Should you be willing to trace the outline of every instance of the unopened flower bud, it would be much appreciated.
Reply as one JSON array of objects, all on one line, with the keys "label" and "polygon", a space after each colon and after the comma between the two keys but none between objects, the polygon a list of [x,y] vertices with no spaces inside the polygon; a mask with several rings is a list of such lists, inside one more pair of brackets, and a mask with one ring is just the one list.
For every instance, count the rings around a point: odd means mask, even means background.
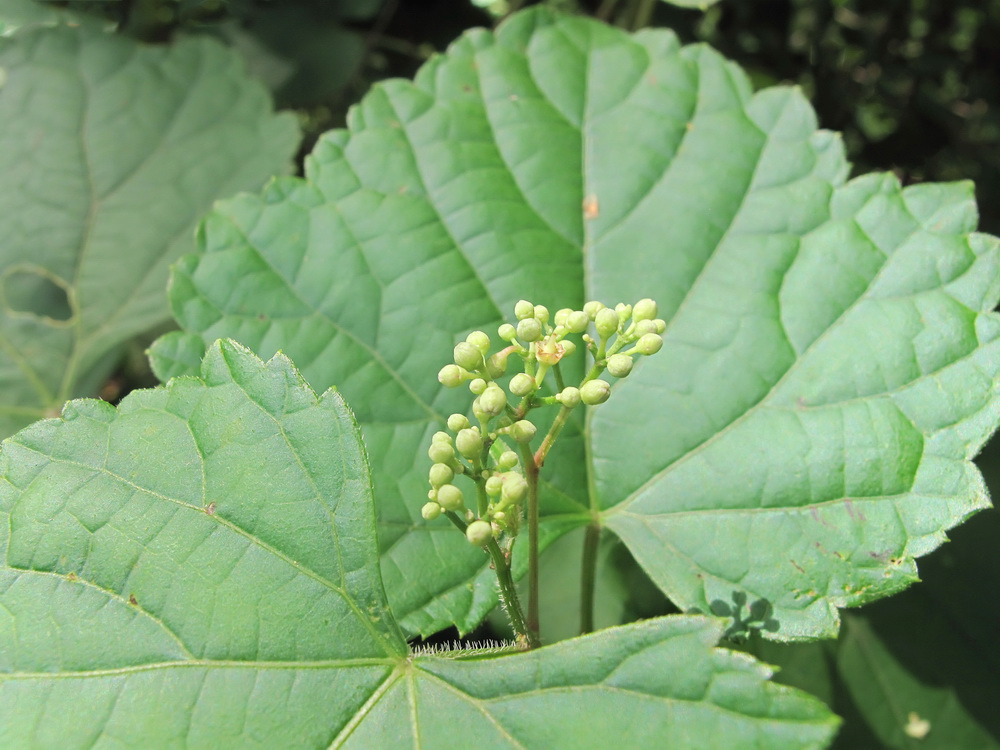
[{"label": "unopened flower bud", "polygon": [[555,313],[554,320],[554,324],[557,326],[561,326],[565,325],[568,317],[573,311],[571,308],[562,308]]},{"label": "unopened flower bud", "polygon": [[489,377],[495,380],[503,376],[506,370],[509,352],[505,350],[501,350],[487,359],[486,364],[486,370]]},{"label": "unopened flower bud", "polygon": [[473,427],[461,430],[456,437],[455,444],[459,453],[466,458],[471,459],[478,457],[482,451],[483,445],[483,441],[478,429]]},{"label": "unopened flower bud", "polygon": [[439,442],[433,442],[428,450],[428,455],[430,459],[436,463],[448,463],[453,460],[455,455],[453,446],[449,443]]},{"label": "unopened flower bud", "polygon": [[598,312],[606,307],[604,304],[599,301],[594,300],[588,302],[584,305],[583,310],[593,322],[596,318]]},{"label": "unopened flower bud", "polygon": [[469,524],[466,530],[466,535],[469,542],[474,545],[479,546],[483,546],[487,544],[492,537],[493,531],[491,524],[482,520],[476,520]]},{"label": "unopened flower bud", "polygon": [[483,412],[492,417],[496,416],[503,412],[507,404],[507,398],[502,388],[492,383],[479,397],[480,407]]},{"label": "unopened flower bud", "polygon": [[632,312],[632,306],[624,303],[618,303],[615,307],[615,311],[618,315],[621,321],[627,320],[631,316]]},{"label": "unopened flower bud", "polygon": [[489,351],[491,342],[489,337],[484,331],[474,331],[467,336],[466,342],[474,346],[483,356]]},{"label": "unopened flower bud", "polygon": [[562,342],[560,342],[562,349],[562,356],[565,357],[571,356],[576,350],[577,346],[573,341],[565,338]]},{"label": "unopened flower bud", "polygon": [[527,342],[532,342],[538,340],[542,334],[542,325],[536,318],[527,318],[521,320],[517,326],[517,333],[518,337]]},{"label": "unopened flower bud", "polygon": [[440,383],[446,387],[452,388],[460,385],[470,375],[465,369],[455,364],[452,364],[442,367],[438,374],[438,379]]},{"label": "unopened flower bud", "polygon": [[475,370],[479,368],[483,365],[483,355],[475,346],[467,342],[460,342],[455,346],[453,351],[455,364],[467,370]]},{"label": "unopened flower bud", "polygon": [[569,331],[576,334],[583,333],[587,328],[590,322],[590,317],[586,312],[580,311],[575,311],[568,316],[565,325]]},{"label": "unopened flower bud", "polygon": [[536,433],[537,429],[533,423],[527,420],[521,420],[514,423],[510,428],[510,434],[518,443],[528,443],[533,439]]},{"label": "unopened flower bud", "polygon": [[660,335],[654,333],[650,333],[642,336],[636,343],[636,350],[643,355],[651,355],[656,353],[662,348],[663,340]]},{"label": "unopened flower bud", "polygon": [[516,328],[512,325],[508,323],[503,323],[498,329],[498,335],[503,341],[512,342],[516,336]]},{"label": "unopened flower bud", "polygon": [[581,398],[580,391],[577,387],[569,386],[556,395],[556,399],[564,406],[572,408],[579,404]]},{"label": "unopened flower bud", "polygon": [[519,321],[532,318],[534,317],[534,305],[526,300],[519,300],[514,307],[514,312],[515,316]]},{"label": "unopened flower bud", "polygon": [[652,322],[655,324],[655,333],[662,335],[666,329],[666,322],[662,319],[656,319]]},{"label": "unopened flower bud", "polygon": [[611,389],[609,383],[601,379],[596,379],[586,382],[580,389],[580,396],[584,404],[591,405],[598,405],[607,401],[610,396]]},{"label": "unopened flower bud", "polygon": [[432,437],[432,443],[451,443],[452,439],[450,435],[446,432],[442,431],[436,431]]},{"label": "unopened flower bud", "polygon": [[635,304],[632,310],[632,316],[634,321],[650,320],[655,319],[658,311],[656,302],[648,298],[644,298]]},{"label": "unopened flower bud", "polygon": [[647,320],[642,320],[636,323],[633,333],[637,337],[650,333],[656,333],[656,325],[654,321],[646,319]]},{"label": "unopened flower bud", "polygon": [[499,495],[502,489],[502,479],[498,476],[493,475],[485,483],[485,489],[488,495],[493,496]]},{"label": "unopened flower bud", "polygon": [[508,471],[518,465],[518,457],[515,452],[508,450],[501,454],[497,462],[498,468],[502,471]]},{"label": "unopened flower bud", "polygon": [[457,432],[470,426],[470,423],[466,415],[457,413],[456,413],[449,416],[447,423],[448,427],[454,432]]},{"label": "unopened flower bud", "polygon": [[442,508],[438,502],[429,502],[421,507],[421,514],[424,519],[430,521],[434,520],[440,516],[442,512]]},{"label": "unopened flower bud", "polygon": [[633,361],[631,357],[624,354],[615,354],[608,359],[607,364],[607,369],[610,374],[617,378],[624,378],[631,372],[633,365]]},{"label": "unopened flower bud", "polygon": [[446,510],[453,511],[459,511],[463,506],[463,493],[459,488],[452,484],[446,484],[438,489],[437,500],[438,504]]},{"label": "unopened flower bud", "polygon": [[620,323],[618,314],[613,310],[609,308],[604,308],[598,312],[595,321],[595,326],[599,335],[603,339],[607,339],[617,331]]},{"label": "unopened flower bud", "polygon": [[502,495],[505,506],[514,503],[518,503],[524,498],[527,493],[528,487],[527,482],[521,473],[511,473],[506,475],[503,482]]},{"label": "unopened flower bud", "polygon": [[509,386],[511,393],[517,396],[522,397],[526,396],[533,392],[536,388],[534,378],[525,373],[519,373],[511,379]]},{"label": "unopened flower bud", "polygon": [[476,395],[482,394],[486,389],[488,384],[487,381],[481,378],[474,378],[469,384],[469,388],[472,393]]},{"label": "unopened flower bud", "polygon": [[548,323],[550,314],[548,308],[543,305],[534,305],[534,318],[538,320],[542,324]]},{"label": "unopened flower bud", "polygon": [[454,472],[451,467],[444,463],[434,463],[429,470],[429,480],[432,487],[439,488],[443,485],[451,483],[454,478]]}]

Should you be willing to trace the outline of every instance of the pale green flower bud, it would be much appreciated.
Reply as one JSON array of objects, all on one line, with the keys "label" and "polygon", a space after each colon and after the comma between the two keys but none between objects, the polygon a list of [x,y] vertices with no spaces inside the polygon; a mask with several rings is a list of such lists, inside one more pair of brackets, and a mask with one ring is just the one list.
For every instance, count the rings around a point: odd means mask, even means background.
[{"label": "pale green flower bud", "polygon": [[489,351],[491,343],[488,335],[482,331],[474,331],[467,336],[466,342],[474,346],[483,356]]},{"label": "pale green flower bud", "polygon": [[587,328],[590,322],[590,317],[586,312],[580,311],[573,311],[567,318],[565,325],[570,332],[576,334],[583,333]]},{"label": "pale green flower bud", "polygon": [[424,519],[430,521],[434,520],[440,516],[442,512],[442,508],[438,502],[429,502],[421,507],[421,514]]},{"label": "pale green flower bud", "polygon": [[526,396],[533,392],[536,388],[534,378],[525,373],[519,373],[511,379],[509,386],[511,393],[517,396],[522,397]]},{"label": "pale green flower bud", "polygon": [[573,354],[576,350],[577,346],[572,340],[565,339],[561,342],[562,350],[562,355],[564,358]]},{"label": "pale green flower bud", "polygon": [[505,505],[521,502],[527,494],[528,487],[526,479],[520,473],[511,473],[506,475],[503,481],[502,496]]},{"label": "pale green flower bud", "polygon": [[556,395],[556,399],[564,406],[572,408],[579,404],[581,398],[580,391],[577,387],[569,386]]},{"label": "pale green flower bud", "polygon": [[652,322],[655,324],[655,333],[662,335],[666,329],[666,322],[662,319],[656,319]]},{"label": "pale green flower bud", "polygon": [[633,365],[633,361],[630,356],[623,354],[615,354],[608,359],[607,364],[607,369],[610,374],[617,378],[624,378],[631,372]]},{"label": "pale green flower bud", "polygon": [[500,351],[488,358],[486,362],[486,370],[490,378],[497,379],[503,376],[506,370],[509,352],[505,351]]},{"label": "pale green flower bud", "polygon": [[482,451],[483,447],[483,440],[477,428],[474,427],[461,430],[456,437],[456,448],[460,454],[466,458],[471,459],[478,457]]},{"label": "pale green flower bud", "polygon": [[586,382],[580,389],[581,400],[588,405],[598,405],[607,401],[610,396],[611,389],[609,383],[601,379],[597,379]]},{"label": "pale green flower bud", "polygon": [[648,333],[656,333],[656,325],[654,321],[646,319],[648,320],[642,320],[636,323],[633,333],[637,338]]},{"label": "pale green flower bud", "polygon": [[516,336],[516,328],[512,325],[508,323],[503,323],[498,329],[498,335],[503,341],[512,342]]},{"label": "pale green flower bud", "polygon": [[458,386],[469,377],[470,373],[456,364],[452,364],[442,367],[438,374],[438,379],[440,383],[446,387],[453,388]]},{"label": "pale green flower bud", "polygon": [[632,316],[635,321],[651,320],[656,318],[658,310],[656,302],[648,298],[644,298],[635,304],[632,310]]},{"label": "pale green flower bud", "polygon": [[446,484],[438,489],[437,500],[438,504],[446,510],[453,511],[459,511],[463,506],[463,493],[459,488],[452,484]]},{"label": "pale green flower bud", "polygon": [[494,475],[485,481],[485,489],[488,495],[493,496],[499,495],[502,489],[503,482],[499,476]]},{"label": "pale green flower bud", "polygon": [[446,432],[442,431],[436,431],[432,437],[432,443],[451,443],[452,439],[450,435]]},{"label": "pale green flower bud", "polygon": [[548,308],[543,305],[534,305],[534,318],[538,320],[542,324],[548,323],[550,314]]},{"label": "pale green flower bud", "polygon": [[630,317],[632,313],[632,306],[624,303],[618,303],[615,307],[615,312],[619,315],[620,320],[624,321]]},{"label": "pale green flower bud", "polygon": [[533,439],[536,433],[537,429],[534,424],[527,420],[520,420],[512,425],[510,429],[510,434],[518,443],[528,443]]},{"label": "pale green flower bud", "polygon": [[477,520],[469,524],[466,530],[466,535],[469,542],[476,546],[485,546],[490,540],[493,534],[493,530],[491,524],[482,520]]},{"label": "pale green flower bud", "polygon": [[571,308],[562,308],[555,313],[554,320],[554,324],[557,326],[561,326],[565,325],[567,318],[573,311]]},{"label": "pale green flower bud", "polygon": [[536,318],[527,318],[522,320],[518,323],[517,330],[518,337],[525,341],[530,342],[538,340],[542,335],[542,325]]},{"label": "pale green flower bud", "polygon": [[447,423],[448,427],[454,432],[457,432],[470,426],[470,423],[466,415],[457,413],[456,413],[449,416]]},{"label": "pale green flower bud", "polygon": [[433,442],[428,450],[428,455],[430,459],[436,463],[447,463],[453,460],[455,455],[453,446],[449,443],[439,442]]},{"label": "pale green flower bud", "polygon": [[604,304],[599,301],[594,300],[586,303],[583,308],[583,311],[586,312],[591,321],[595,321],[598,312],[606,307]]},{"label": "pale green flower bud", "polygon": [[515,316],[519,321],[527,319],[533,318],[535,314],[535,309],[533,304],[525,300],[521,300],[514,306],[514,312]]},{"label": "pale green flower bud", "polygon": [[495,417],[503,412],[507,404],[507,398],[502,388],[492,383],[478,399],[482,411],[491,417]]},{"label": "pale green flower bud", "polygon": [[454,472],[451,467],[444,463],[434,463],[429,471],[429,480],[432,487],[439,488],[443,485],[451,483],[454,478]]},{"label": "pale green flower bud", "polygon": [[487,381],[481,378],[474,378],[469,384],[469,388],[472,393],[476,395],[482,394],[486,389],[488,385]]},{"label": "pale green flower bud", "polygon": [[502,471],[508,471],[518,465],[518,455],[513,451],[508,450],[501,454],[497,462],[498,468]]},{"label": "pale green flower bud", "polygon": [[595,321],[595,326],[599,335],[603,339],[607,339],[618,330],[620,322],[618,314],[613,310],[609,308],[604,308],[598,312]]},{"label": "pale green flower bud", "polygon": [[455,364],[467,370],[475,370],[483,366],[483,355],[476,347],[468,342],[460,342],[455,346],[453,351]]},{"label": "pale green flower bud", "polygon": [[654,333],[650,333],[642,336],[636,343],[636,350],[643,355],[651,355],[656,353],[662,348],[663,340],[660,335]]}]

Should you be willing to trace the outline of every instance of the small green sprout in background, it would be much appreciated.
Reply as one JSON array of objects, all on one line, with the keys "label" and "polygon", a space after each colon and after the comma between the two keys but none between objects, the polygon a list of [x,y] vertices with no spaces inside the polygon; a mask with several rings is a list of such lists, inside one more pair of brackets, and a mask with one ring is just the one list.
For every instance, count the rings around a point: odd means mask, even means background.
[{"label": "small green sprout in background", "polygon": [[[666,323],[657,317],[657,304],[648,298],[631,305],[619,303],[613,309],[597,301],[588,302],[582,310],[560,309],[552,316],[547,308],[522,299],[513,307],[517,324],[504,323],[497,329],[498,338],[507,344],[491,354],[492,340],[484,331],[474,331],[453,348],[453,361],[440,369],[437,380],[450,389],[466,384],[473,396],[472,415],[452,414],[447,421],[448,431],[437,431],[428,450],[430,491],[420,513],[429,522],[444,514],[474,545],[483,547],[490,555],[498,578],[501,600],[523,648],[540,646],[538,638],[538,477],[542,465],[573,409],[579,405],[596,406],[605,403],[611,396],[611,384],[600,377],[605,371],[619,380],[631,374],[636,357],[655,354],[662,346]],[[526,516],[529,543],[528,612],[525,618],[513,581],[510,564],[512,549]],[[560,364],[585,349],[593,363],[579,384],[565,386]],[[538,432],[535,424],[527,418],[532,409],[556,405],[561,409],[535,452],[529,447]],[[505,389],[497,380],[505,376],[510,362],[519,362],[520,370],[511,377]],[[541,395],[551,373],[554,395]],[[468,496],[458,484],[460,476],[469,492]]]}]

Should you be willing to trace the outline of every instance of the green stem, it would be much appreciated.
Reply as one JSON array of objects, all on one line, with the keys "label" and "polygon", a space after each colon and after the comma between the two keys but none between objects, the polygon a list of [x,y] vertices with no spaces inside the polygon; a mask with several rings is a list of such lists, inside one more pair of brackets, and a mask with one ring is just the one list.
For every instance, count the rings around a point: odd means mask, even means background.
[{"label": "green stem", "polygon": [[528,486],[527,510],[528,530],[528,606],[527,629],[537,641],[539,629],[539,551],[538,536],[539,514],[538,488],[539,468],[529,446],[521,443],[520,448]]},{"label": "green stem", "polygon": [[[529,649],[540,646],[536,633],[527,626],[522,607],[515,586],[509,563],[495,539],[491,539],[485,547],[490,555],[496,573],[499,586],[499,593],[501,601],[519,641],[523,641]],[[468,525],[454,511],[445,511],[445,515],[464,535]]]},{"label": "green stem", "polygon": [[655,4],[659,0],[638,0],[632,24],[632,30],[636,31],[649,26],[654,9]]},{"label": "green stem", "polygon": [[601,533],[601,526],[596,520],[586,527],[583,550],[581,584],[580,615],[580,634],[582,635],[593,631],[594,627],[593,617],[598,547]]},{"label": "green stem", "polygon": [[543,464],[548,453],[556,439],[568,420],[569,416],[572,411],[572,407],[563,406],[560,411],[549,430],[537,452],[534,454],[533,461],[537,472]]}]

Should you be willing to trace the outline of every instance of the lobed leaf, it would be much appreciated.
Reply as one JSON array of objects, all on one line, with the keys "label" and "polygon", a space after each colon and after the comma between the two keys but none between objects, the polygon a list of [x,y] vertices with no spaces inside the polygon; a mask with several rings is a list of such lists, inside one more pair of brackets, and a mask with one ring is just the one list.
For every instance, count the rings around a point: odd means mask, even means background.
[{"label": "lobed leaf", "polygon": [[[297,125],[289,114],[274,115],[262,87],[244,75],[237,56],[212,40],[190,38],[170,46],[150,47],[106,32],[97,23],[26,28],[0,42],[0,378],[0,435],[6,436],[35,419],[56,413],[66,399],[95,392],[116,361],[117,350],[132,337],[168,320],[165,290],[169,263],[194,249],[191,239],[194,222],[220,196],[259,186],[269,175],[285,170],[298,141]],[[40,13],[51,9],[32,3],[24,7]]]},{"label": "lobed leaf", "polygon": [[816,699],[767,681],[771,671],[744,655],[715,649],[722,623],[705,617],[674,617],[637,624],[525,654],[464,659],[410,652],[390,612],[381,586],[370,478],[358,427],[340,395],[332,389],[318,398],[283,355],[265,363],[232,341],[211,345],[197,377],[178,378],[158,389],[132,392],[117,408],[98,401],[71,401],[60,418],[38,422],[2,444],[0,463],[0,743],[5,747],[386,747],[397,741],[432,748],[599,748],[621,739],[643,745],[655,738],[705,746],[746,741],[765,748],[822,747],[834,733],[837,721]]},{"label": "lobed leaf", "polygon": [[976,212],[969,184],[901,186],[889,174],[844,181],[848,170],[838,138],[816,128],[815,114],[797,89],[779,87],[752,93],[744,73],[704,46],[681,47],[667,31],[626,34],[596,22],[531,8],[492,32],[472,31],[420,70],[415,81],[379,84],[352,112],[347,130],[327,133],[307,162],[306,178],[273,183],[261,196],[243,196],[220,205],[204,223],[198,242],[205,255],[185,258],[174,271],[171,304],[184,332],[164,338],[152,350],[160,377],[187,370],[207,341],[227,334],[264,353],[282,348],[294,355],[315,387],[338,384],[356,405],[373,458],[387,594],[405,629],[425,634],[453,623],[468,631],[496,601],[481,556],[472,555],[443,523],[425,524],[418,518],[426,467],[422,449],[450,410],[467,407],[460,394],[442,392],[433,377],[459,335],[500,323],[520,297],[558,307],[653,297],[668,323],[663,351],[615,387],[613,399],[570,427],[543,472],[549,482],[542,503],[550,537],[600,518],[679,608],[732,617],[734,625],[783,640],[835,635],[840,607],[855,606],[898,591],[916,580],[915,559],[941,544],[947,530],[989,502],[979,474],[970,460],[997,425],[998,318],[990,312],[1000,296],[997,239],[975,233]]}]

